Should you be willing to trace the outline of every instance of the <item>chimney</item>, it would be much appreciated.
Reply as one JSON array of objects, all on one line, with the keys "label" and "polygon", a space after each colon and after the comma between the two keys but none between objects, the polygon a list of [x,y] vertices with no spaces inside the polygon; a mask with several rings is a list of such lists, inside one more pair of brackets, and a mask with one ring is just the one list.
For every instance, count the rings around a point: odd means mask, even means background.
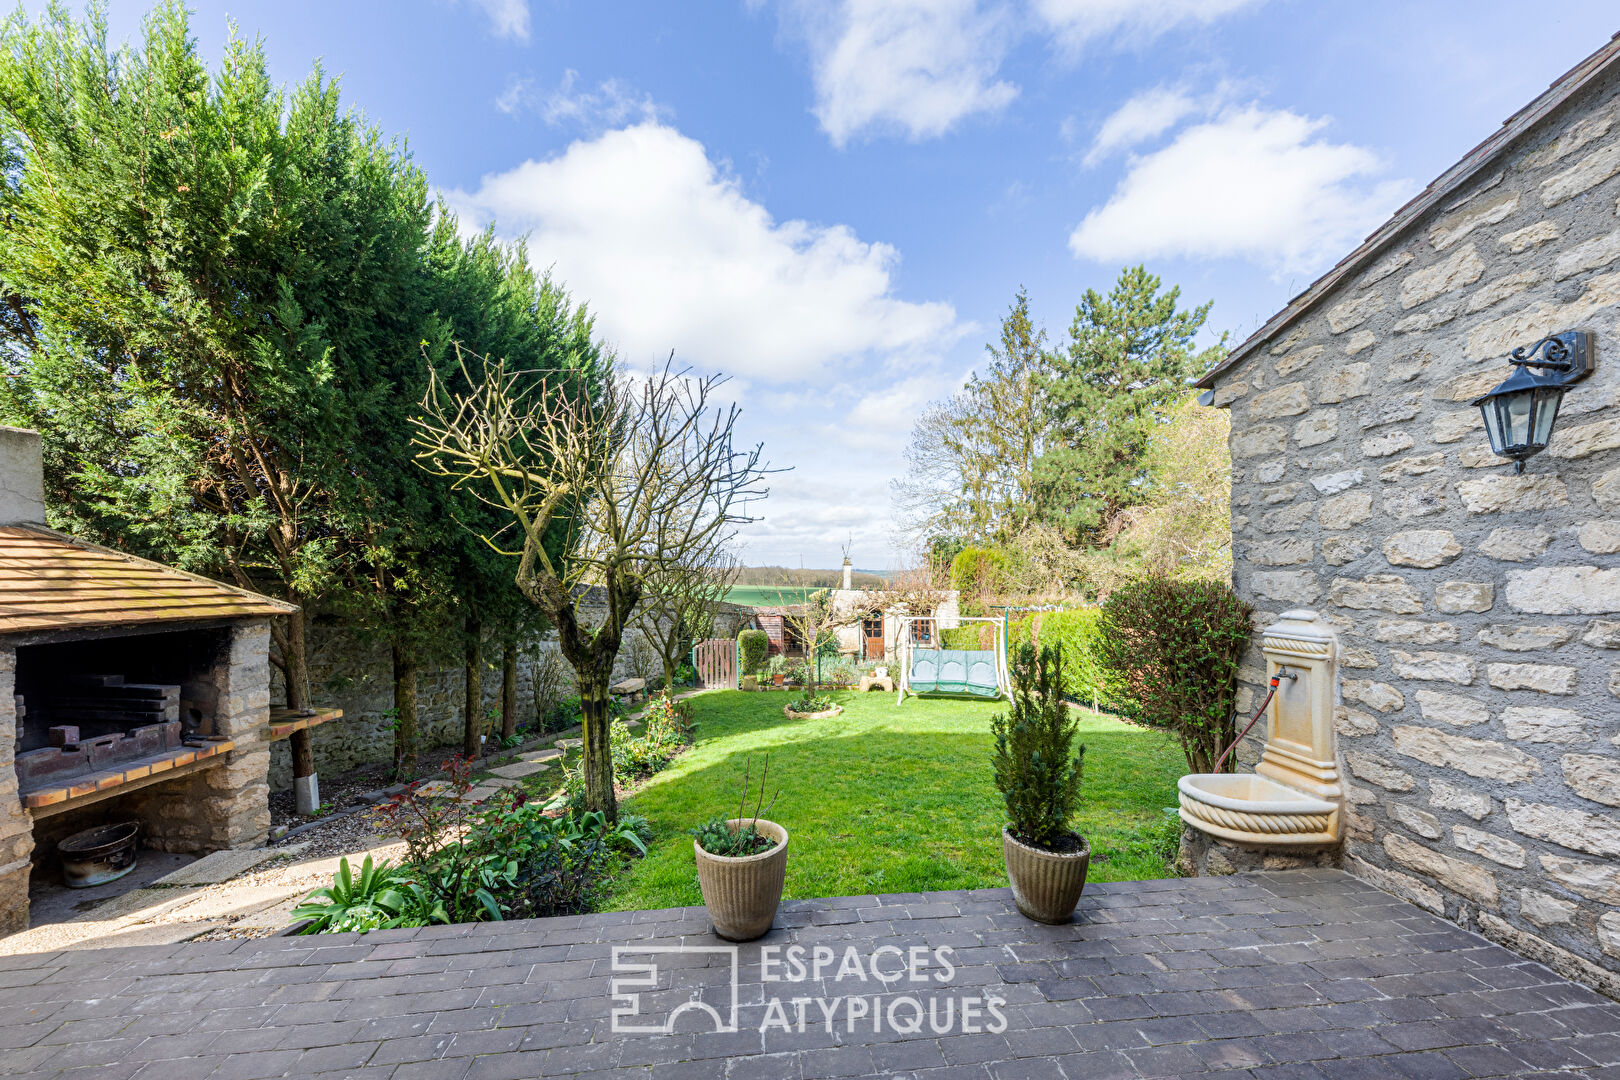
[{"label": "chimney", "polygon": [[0,526],[24,524],[44,526],[45,522],[41,437],[36,430],[0,426]]},{"label": "chimney", "polygon": [[852,563],[847,554],[844,558],[842,568],[842,588],[846,591],[852,590]]}]

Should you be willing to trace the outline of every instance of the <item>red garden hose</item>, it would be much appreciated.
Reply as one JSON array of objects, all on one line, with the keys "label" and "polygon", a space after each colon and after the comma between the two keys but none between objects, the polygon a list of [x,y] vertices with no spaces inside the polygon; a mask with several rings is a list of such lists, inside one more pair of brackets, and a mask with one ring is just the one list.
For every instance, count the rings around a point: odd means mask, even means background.
[{"label": "red garden hose", "polygon": [[1216,774],[1220,773],[1222,764],[1258,721],[1275,694],[1281,679],[1285,677],[1292,679],[1297,676],[1287,672],[1286,668],[1279,668],[1278,672],[1270,678],[1268,692],[1248,724],[1232,743],[1223,752],[1212,770]]}]

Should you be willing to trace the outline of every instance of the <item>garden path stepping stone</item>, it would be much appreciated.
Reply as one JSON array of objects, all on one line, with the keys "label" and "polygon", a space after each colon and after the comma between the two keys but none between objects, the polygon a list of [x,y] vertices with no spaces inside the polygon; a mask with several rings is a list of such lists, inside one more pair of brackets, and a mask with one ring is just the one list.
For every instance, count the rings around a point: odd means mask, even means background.
[{"label": "garden path stepping stone", "polygon": [[459,801],[471,803],[480,803],[497,794],[500,789],[495,787],[482,786],[471,789],[460,796]]},{"label": "garden path stepping stone", "polygon": [[580,738],[566,738],[557,740],[554,745],[564,749],[575,748],[582,747],[584,741]]},{"label": "garden path stepping stone", "polygon": [[549,769],[549,765],[536,761],[522,761],[517,763],[496,767],[489,771],[497,776],[506,778],[513,783],[519,778]]},{"label": "garden path stepping stone", "polygon": [[414,790],[417,796],[425,798],[445,798],[452,797],[452,786],[449,782],[442,780],[434,780],[423,784]]},{"label": "garden path stepping stone", "polygon": [[521,785],[519,780],[502,777],[489,777],[480,781],[481,786],[505,789]]},{"label": "garden path stepping stone", "polygon": [[546,761],[563,756],[563,750],[553,748],[541,750],[532,751],[518,755],[521,761],[530,762]]},{"label": "garden path stepping stone", "polygon": [[157,880],[152,884],[169,886],[221,884],[261,863],[284,853],[285,849],[260,848],[256,849],[218,851],[205,856]]}]

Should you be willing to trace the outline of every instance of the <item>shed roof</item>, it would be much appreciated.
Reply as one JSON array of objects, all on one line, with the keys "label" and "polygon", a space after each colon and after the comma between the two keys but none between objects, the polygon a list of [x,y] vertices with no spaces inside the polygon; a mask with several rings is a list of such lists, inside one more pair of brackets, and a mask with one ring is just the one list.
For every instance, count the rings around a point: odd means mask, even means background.
[{"label": "shed roof", "polygon": [[1293,299],[1195,384],[1201,388],[1212,388],[1220,376],[1311,309],[1333,289],[1385,251],[1408,226],[1498,159],[1514,141],[1609,69],[1620,57],[1620,33],[1616,33],[1609,41],[1550,84],[1548,89],[1505,121],[1502,126],[1414,197],[1340,262]]},{"label": "shed roof", "polygon": [[0,635],[55,630],[85,630],[156,623],[228,618],[281,616],[298,610],[294,605],[92,544],[39,526],[15,525],[0,527]]}]

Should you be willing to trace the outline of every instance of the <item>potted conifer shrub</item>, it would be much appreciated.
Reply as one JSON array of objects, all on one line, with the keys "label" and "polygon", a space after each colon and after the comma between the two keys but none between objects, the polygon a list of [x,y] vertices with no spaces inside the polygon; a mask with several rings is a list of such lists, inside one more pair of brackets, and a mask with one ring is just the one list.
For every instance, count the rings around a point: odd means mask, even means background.
[{"label": "potted conifer shrub", "polygon": [[749,941],[768,933],[783,894],[789,837],[784,827],[761,816],[771,808],[763,804],[769,764],[766,756],[753,815],[745,813],[750,790],[749,761],[745,758],[743,789],[737,817],[729,819],[717,816],[693,829],[695,858],[704,904],[716,935],[731,941]]},{"label": "potted conifer shrub", "polygon": [[1064,700],[1061,651],[1050,645],[1038,650],[1027,642],[1016,649],[1011,674],[1013,691],[1008,713],[992,718],[994,779],[1006,805],[1008,821],[1002,832],[1004,857],[1017,908],[1027,917],[1040,923],[1057,924],[1069,921],[1085,885],[1090,853],[1089,843],[1070,827],[1081,787],[1084,747],[1076,744],[1077,726]]}]

